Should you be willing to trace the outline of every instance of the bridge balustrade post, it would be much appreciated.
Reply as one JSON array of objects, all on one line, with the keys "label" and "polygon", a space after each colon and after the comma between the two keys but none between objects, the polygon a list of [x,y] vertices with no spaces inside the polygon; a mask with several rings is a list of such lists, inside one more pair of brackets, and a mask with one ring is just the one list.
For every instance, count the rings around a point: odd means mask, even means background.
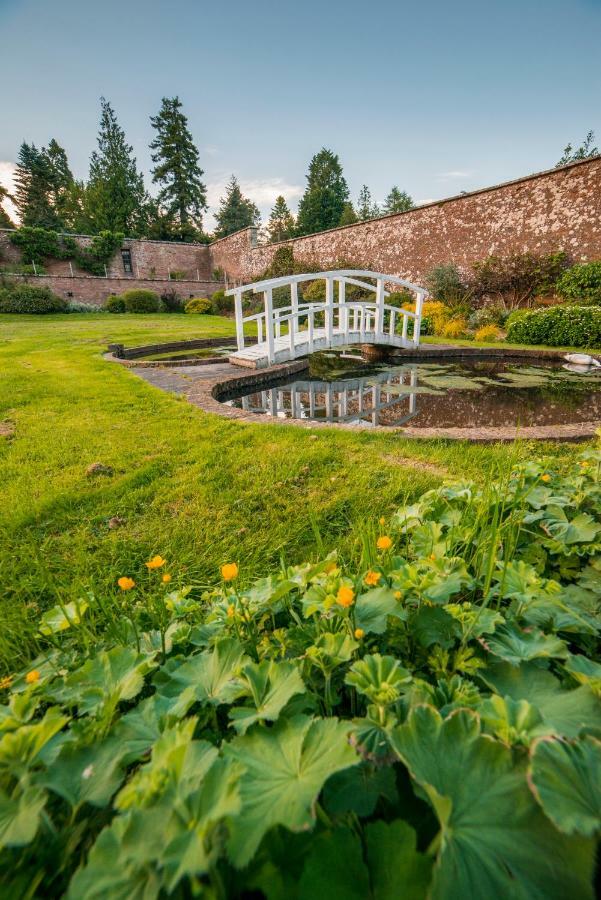
[{"label": "bridge balustrade post", "polygon": [[295,350],[295,335],[299,324],[298,317],[298,282],[291,282],[291,315],[289,319],[289,345],[291,357],[293,357]]},{"label": "bridge balustrade post", "polygon": [[268,349],[268,364],[272,366],[275,360],[274,343],[273,301],[272,288],[268,287],[264,292],[265,324]]},{"label": "bridge balustrade post", "polygon": [[408,326],[409,317],[404,311],[403,315],[402,336],[403,342],[406,342],[407,338]]},{"label": "bridge balustrade post", "polygon": [[343,278],[339,282],[338,300],[339,304],[339,324],[346,338],[348,338],[349,332],[349,314],[346,308],[346,298],[345,293],[346,283]]},{"label": "bridge balustrade post", "polygon": [[422,310],[425,297],[425,293],[420,291],[421,292],[417,292],[417,299],[415,312],[413,342],[414,347],[418,347],[420,342]]},{"label": "bridge balustrade post", "polygon": [[376,284],[376,306],[375,327],[376,337],[383,335],[384,325],[384,282],[382,278],[378,278]]},{"label": "bridge balustrade post", "polygon": [[236,328],[237,346],[238,350],[244,350],[244,330],[242,304],[242,290],[237,290],[234,296],[235,308]]},{"label": "bridge balustrade post", "polygon": [[331,343],[333,336],[333,311],[334,313],[333,304],[333,278],[326,278],[326,307],[325,311],[326,321],[326,337],[328,342]]}]

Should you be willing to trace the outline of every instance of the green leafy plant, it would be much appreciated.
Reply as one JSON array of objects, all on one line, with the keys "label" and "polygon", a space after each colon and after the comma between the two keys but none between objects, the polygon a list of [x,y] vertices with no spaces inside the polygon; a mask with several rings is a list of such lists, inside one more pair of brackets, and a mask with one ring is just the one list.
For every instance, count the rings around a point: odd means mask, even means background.
[{"label": "green leafy plant", "polygon": [[507,341],[515,343],[555,346],[570,346],[588,348],[601,347],[601,309],[594,306],[557,306],[552,308],[524,311],[518,316],[512,314],[507,323]]},{"label": "green leafy plant", "polygon": [[110,313],[117,314],[126,313],[126,305],[124,297],[120,295],[109,295],[104,302],[104,308]]},{"label": "green leafy plant", "polygon": [[558,280],[556,286],[556,291],[563,299],[580,305],[589,304],[601,304],[601,261],[595,261],[575,265],[565,271]]},{"label": "green leafy plant", "polygon": [[588,448],[563,469],[545,458],[518,464],[483,488],[467,482],[447,483],[360,532],[365,548],[358,565],[344,564],[335,554],[280,569],[249,585],[237,563],[225,563],[211,585],[187,585],[175,562],[153,555],[141,575],[119,577],[114,595],[87,596],[46,609],[39,620],[38,657],[0,681],[0,863],[6,895],[20,896],[24,884],[44,884],[44,896],[214,896],[388,898],[403,896],[452,900],[457,897],[592,897],[596,842],[601,832],[601,685],[599,587],[601,580],[601,451]]},{"label": "green leafy plant", "polygon": [[125,292],[121,295],[124,301],[126,311],[132,313],[154,313],[159,311],[159,297],[155,292],[145,289],[132,289]]},{"label": "green leafy plant", "polygon": [[69,309],[66,301],[52,292],[49,287],[23,283],[21,284],[14,284],[6,288],[0,288],[0,313],[43,314],[65,312]]}]

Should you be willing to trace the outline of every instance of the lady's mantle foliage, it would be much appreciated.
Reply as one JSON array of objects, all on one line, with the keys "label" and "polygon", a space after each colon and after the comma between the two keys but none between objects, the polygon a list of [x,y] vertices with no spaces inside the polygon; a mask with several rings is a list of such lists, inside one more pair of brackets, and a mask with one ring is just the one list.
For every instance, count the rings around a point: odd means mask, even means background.
[{"label": "lady's mantle foliage", "polygon": [[225,562],[217,588],[204,594],[178,584],[177,566],[157,554],[136,572],[123,572],[113,598],[89,596],[44,612],[40,624],[41,655],[25,670],[2,678],[5,703],[0,710],[0,863],[6,895],[23,896],[31,884],[44,884],[44,895],[76,898],[188,896],[294,898],[325,896],[379,900],[410,898],[591,898],[595,840],[601,829],[601,662],[598,655],[601,584],[601,453],[588,449],[566,473],[533,461],[485,488],[453,483],[428,493],[381,524],[357,569],[343,568],[334,557],[289,568],[244,588],[244,566]]}]

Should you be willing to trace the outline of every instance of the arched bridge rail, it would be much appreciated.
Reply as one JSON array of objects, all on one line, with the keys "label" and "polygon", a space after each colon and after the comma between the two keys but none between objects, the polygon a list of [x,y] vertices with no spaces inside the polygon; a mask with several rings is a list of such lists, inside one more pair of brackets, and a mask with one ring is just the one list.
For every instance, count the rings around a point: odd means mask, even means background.
[{"label": "arched bridge rail", "polygon": [[[232,288],[226,294],[234,297],[236,322],[237,352],[230,357],[231,362],[239,365],[258,368],[293,360],[319,350],[348,345],[370,343],[409,349],[419,347],[423,303],[428,292],[422,287],[395,276],[364,270],[337,270],[278,277]],[[391,294],[384,285],[406,289],[415,294],[415,311],[387,304],[386,299]],[[299,285],[317,280],[325,281],[325,300],[305,302],[299,295]],[[244,293],[263,293],[263,309],[259,312],[243,315]],[[373,300],[346,300],[346,286],[358,287],[375,295]],[[278,288],[290,288],[290,304],[274,307],[273,291]],[[245,326],[252,325],[256,327],[258,343],[245,346]]]}]

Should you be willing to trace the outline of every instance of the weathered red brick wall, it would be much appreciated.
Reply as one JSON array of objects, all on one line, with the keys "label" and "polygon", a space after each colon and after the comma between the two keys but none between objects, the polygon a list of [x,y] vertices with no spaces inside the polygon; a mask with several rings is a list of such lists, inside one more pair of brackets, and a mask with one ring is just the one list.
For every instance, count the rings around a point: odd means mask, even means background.
[{"label": "weathered red brick wall", "polygon": [[[169,272],[181,272],[190,280],[198,279],[210,282],[212,271],[209,245],[125,239],[121,249],[130,249],[134,273],[133,278],[169,278]],[[20,251],[10,242],[10,231],[0,230],[0,263],[18,263],[20,259]],[[71,271],[69,261],[59,260],[48,260],[44,265],[44,270],[50,275],[70,275]],[[124,277],[124,269],[120,250],[118,250],[107,266],[108,276]],[[85,247],[90,244],[92,238],[84,236],[74,236],[80,246]],[[86,274],[71,263],[74,274]]]},{"label": "weathered red brick wall", "polygon": [[[291,240],[296,258],[315,261],[325,269],[344,257],[372,269],[421,282],[428,271],[436,265],[452,262],[465,269],[475,261],[494,253],[568,251],[575,260],[601,258],[601,156],[592,159],[420,207],[410,211]],[[229,280],[243,282],[255,280],[268,266],[278,245],[256,246],[254,229],[247,229],[211,244],[212,267],[222,266]]]},{"label": "weathered red brick wall", "polygon": [[13,282],[26,282],[50,287],[53,292],[66,299],[101,306],[109,295],[118,294],[133,288],[142,288],[151,290],[159,294],[175,291],[184,301],[192,297],[209,297],[217,290],[225,286],[220,282],[208,281],[155,279],[107,278],[88,276],[76,276],[50,275],[37,277],[10,275],[6,279]]}]

